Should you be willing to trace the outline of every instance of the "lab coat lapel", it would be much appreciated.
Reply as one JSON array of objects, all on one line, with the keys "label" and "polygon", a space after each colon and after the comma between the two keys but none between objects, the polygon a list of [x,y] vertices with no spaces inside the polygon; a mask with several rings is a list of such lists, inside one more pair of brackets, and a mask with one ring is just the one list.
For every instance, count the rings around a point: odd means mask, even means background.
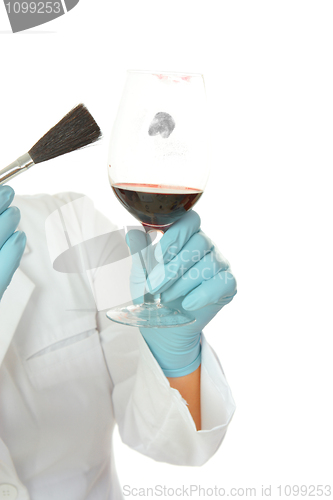
[{"label": "lab coat lapel", "polygon": [[[0,302],[0,367],[5,356],[11,341],[24,311],[34,289],[35,285],[19,267],[14,275],[12,280],[8,288],[5,292]],[[27,247],[24,254],[29,253],[29,249]],[[21,258],[24,259],[25,255]]]}]

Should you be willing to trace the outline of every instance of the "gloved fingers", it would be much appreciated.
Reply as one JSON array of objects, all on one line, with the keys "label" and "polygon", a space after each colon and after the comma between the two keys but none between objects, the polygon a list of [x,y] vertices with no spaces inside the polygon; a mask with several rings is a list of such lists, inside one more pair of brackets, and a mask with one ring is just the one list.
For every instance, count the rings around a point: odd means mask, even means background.
[{"label": "gloved fingers", "polygon": [[201,220],[198,214],[192,210],[188,212],[171,226],[166,232],[161,239],[155,250],[155,257],[158,262],[162,262],[165,264],[173,259],[195,233],[199,232]]},{"label": "gloved fingers", "polygon": [[2,247],[0,251],[0,300],[3,293],[8,286],[14,274],[20,263],[21,258],[24,252],[25,247],[26,243],[26,236],[24,232],[18,231],[11,235],[9,239],[5,243]]},{"label": "gloved fingers", "polygon": [[0,186],[0,214],[6,210],[9,206],[13,200],[15,194],[13,189],[9,186]]},{"label": "gloved fingers", "polygon": [[20,210],[16,207],[8,207],[0,216],[0,249],[8,239],[12,235],[16,229],[19,223],[20,219]]},{"label": "gloved fingers", "polygon": [[236,280],[230,270],[225,271],[221,271],[210,279],[201,283],[201,284],[186,296],[182,303],[182,307],[187,310],[193,311],[212,304],[218,304],[222,306],[231,301],[237,291],[237,287]]},{"label": "gloved fingers", "polygon": [[162,296],[162,302],[169,302],[175,300],[180,297],[185,296],[198,286],[204,281],[209,280],[219,272],[229,269],[229,262],[222,256],[218,250],[214,248],[212,251],[207,254],[198,262],[194,265],[165,291]]},{"label": "gloved fingers", "polygon": [[205,254],[209,253],[213,248],[213,243],[201,230],[200,232],[195,233],[176,256],[164,266],[162,262],[158,264],[149,275],[148,280],[149,288],[153,294],[165,292],[172,284],[182,276],[194,265],[203,258]]}]

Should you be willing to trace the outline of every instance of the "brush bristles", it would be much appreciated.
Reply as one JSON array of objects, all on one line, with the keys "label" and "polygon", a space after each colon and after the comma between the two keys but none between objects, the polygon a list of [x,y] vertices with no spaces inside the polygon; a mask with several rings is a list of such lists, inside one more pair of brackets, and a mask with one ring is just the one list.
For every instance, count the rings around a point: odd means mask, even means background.
[{"label": "brush bristles", "polygon": [[102,135],[101,130],[87,109],[83,104],[80,104],[73,109],[60,121],[52,128],[30,149],[29,154],[35,164],[40,163],[59,156],[82,148],[97,141]]}]

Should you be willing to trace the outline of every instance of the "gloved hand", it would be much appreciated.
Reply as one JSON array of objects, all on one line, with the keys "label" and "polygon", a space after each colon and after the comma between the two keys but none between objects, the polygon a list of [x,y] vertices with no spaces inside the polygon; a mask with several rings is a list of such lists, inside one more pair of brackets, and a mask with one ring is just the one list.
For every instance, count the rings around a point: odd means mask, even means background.
[{"label": "gloved hand", "polygon": [[131,289],[135,304],[143,302],[142,294],[145,286],[146,275],[137,252],[141,251],[143,256],[147,259],[147,252],[153,252],[158,263],[148,277],[148,288],[153,294],[161,293],[161,302],[172,307],[189,311],[197,320],[193,324],[172,328],[140,328],[141,333],[153,354],[167,377],[177,377],[186,375],[194,371],[199,367],[201,360],[201,347],[200,340],[202,330],[221,309],[232,300],[236,293],[236,281],[230,269],[228,262],[214,246],[212,242],[200,229],[200,218],[196,212],[190,211],[169,228],[155,248],[151,246],[150,236],[138,230],[130,230],[127,235],[127,243],[131,252],[133,261],[131,275]]},{"label": "gloved hand", "polygon": [[15,232],[20,220],[20,210],[16,207],[12,207],[8,208],[14,197],[14,190],[8,186],[0,186],[0,301],[2,297],[20,263],[21,258],[23,254],[26,243],[26,235],[21,231]]}]

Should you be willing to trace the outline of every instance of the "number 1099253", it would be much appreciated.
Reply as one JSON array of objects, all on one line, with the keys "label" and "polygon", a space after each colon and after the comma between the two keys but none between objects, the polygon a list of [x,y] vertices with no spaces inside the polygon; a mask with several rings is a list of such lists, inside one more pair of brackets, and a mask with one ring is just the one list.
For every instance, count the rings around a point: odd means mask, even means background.
[{"label": "number 1099253", "polygon": [[14,13],[17,14],[21,13],[24,14],[30,13],[32,14],[36,13],[37,14],[53,14],[51,13],[57,14],[61,13],[61,3],[59,2],[48,1],[44,2],[39,1],[37,2],[10,2],[6,3],[6,6],[8,14]]}]

